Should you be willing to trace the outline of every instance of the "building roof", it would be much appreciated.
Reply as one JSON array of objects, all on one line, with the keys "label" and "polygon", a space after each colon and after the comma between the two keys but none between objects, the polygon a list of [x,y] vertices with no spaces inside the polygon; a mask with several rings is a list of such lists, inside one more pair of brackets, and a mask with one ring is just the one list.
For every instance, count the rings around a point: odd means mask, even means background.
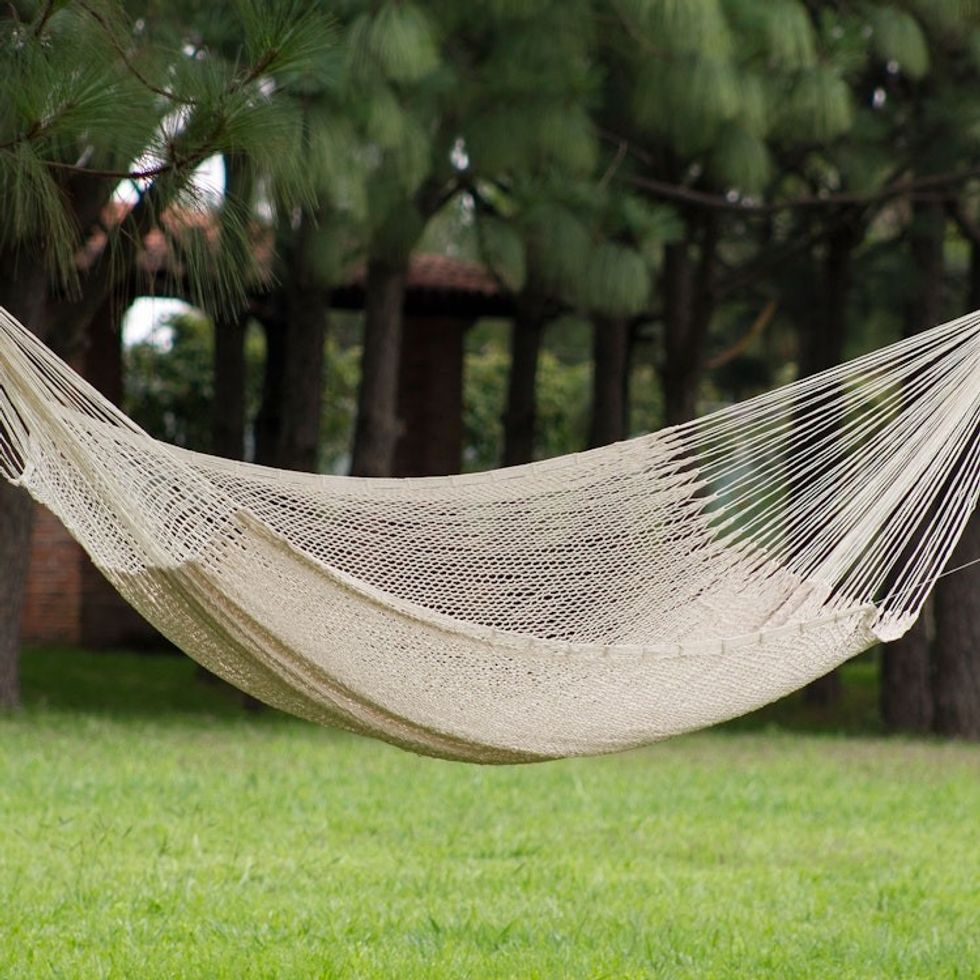
[{"label": "building roof", "polygon": [[[471,319],[483,316],[508,316],[512,311],[512,300],[485,266],[479,263],[442,254],[416,253],[411,256],[406,279],[405,312],[411,315],[422,315],[456,317]],[[332,303],[339,308],[358,309],[363,307],[366,276],[366,267],[362,264],[354,269],[347,283],[332,292]]]},{"label": "building roof", "polygon": [[[406,281],[405,312],[409,314],[453,317],[472,319],[483,316],[510,316],[514,302],[482,263],[437,253],[416,253],[411,256]],[[159,229],[154,229],[146,235],[139,263],[141,270],[152,277],[166,277],[178,284],[183,270],[174,267],[175,260],[165,234]],[[76,259],[80,268],[88,268],[105,248],[107,240],[105,226],[121,222],[131,206],[126,203],[113,202],[102,215],[102,225],[85,241]],[[341,309],[362,309],[364,304],[366,265],[362,262],[353,268],[347,282],[331,290],[331,305]],[[162,219],[169,229],[182,228],[203,231],[210,239],[215,233],[211,215],[207,212],[187,211],[176,217],[169,211]],[[270,242],[260,249],[259,260],[263,264],[272,262]]]}]

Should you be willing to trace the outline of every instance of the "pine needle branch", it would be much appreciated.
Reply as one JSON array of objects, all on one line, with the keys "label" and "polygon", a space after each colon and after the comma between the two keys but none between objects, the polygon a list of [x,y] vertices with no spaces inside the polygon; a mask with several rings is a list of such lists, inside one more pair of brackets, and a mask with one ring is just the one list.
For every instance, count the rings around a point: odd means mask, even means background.
[{"label": "pine needle branch", "polygon": [[707,370],[714,371],[726,365],[737,358],[757,339],[762,335],[773,318],[778,306],[778,300],[770,299],[758,314],[749,328],[742,336],[726,349],[707,361],[706,366]]},{"label": "pine needle branch", "polygon": [[[844,205],[874,205],[908,194],[937,189],[952,189],[980,176],[980,164],[972,167],[911,178],[901,179],[902,168],[878,190],[866,193],[850,192],[805,195],[780,201],[761,203],[698,189],[686,185],[635,175],[626,177],[626,181],[662,199],[706,208],[752,215],[768,215],[796,209],[832,209]],[[652,155],[625,137],[599,127],[598,132],[603,141],[621,146],[625,144],[630,155],[647,166],[655,166],[655,161]]]},{"label": "pine needle branch", "polygon": [[176,158],[156,166],[139,170],[119,170],[92,168],[86,165],[73,164],[55,160],[42,160],[45,166],[68,172],[121,180],[143,181],[151,180],[170,173],[177,173],[185,169],[192,169],[200,164],[214,152],[214,147],[210,145],[184,158]]},{"label": "pine needle branch", "polygon": [[54,12],[56,0],[48,0],[43,9],[37,23],[34,28],[33,32],[34,38],[39,38],[44,30],[50,18]]},{"label": "pine needle branch", "polygon": [[757,203],[637,175],[626,178],[628,182],[660,199],[689,204],[708,209],[754,215],[767,215],[798,209],[830,209],[845,205],[866,205],[879,204],[904,195],[931,189],[956,187],[980,175],[980,165],[969,168],[902,180],[870,193],[831,193],[824,195],[807,195],[769,203]]},{"label": "pine needle branch", "polygon": [[621,139],[614,156],[608,167],[602,175],[597,185],[599,190],[604,190],[619,168],[626,156],[629,149],[628,144]]},{"label": "pine needle branch", "polygon": [[852,219],[852,215],[842,210],[835,215],[833,220],[811,229],[807,233],[799,235],[789,241],[769,247],[738,267],[728,271],[726,275],[716,286],[716,295],[720,300],[759,281],[784,262],[799,254],[805,253],[823,238],[830,231]]},{"label": "pine needle branch", "polygon": [[[113,49],[128,72],[142,85],[151,92],[181,106],[192,106],[196,104],[195,100],[179,96],[154,84],[139,70],[118,40],[111,25],[103,15],[83,0],[76,0],[78,7],[82,10],[99,25]],[[53,0],[48,6],[53,6]]]}]

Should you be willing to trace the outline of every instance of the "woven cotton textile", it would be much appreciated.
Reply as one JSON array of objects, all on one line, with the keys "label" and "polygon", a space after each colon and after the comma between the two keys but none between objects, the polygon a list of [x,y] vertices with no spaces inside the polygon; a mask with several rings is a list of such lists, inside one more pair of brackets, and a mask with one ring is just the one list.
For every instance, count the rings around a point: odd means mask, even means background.
[{"label": "woven cotton textile", "polygon": [[980,496],[980,314],[972,314],[842,366],[687,424],[600,449],[516,468],[463,476],[413,479],[360,479],[279,471],[187,452],[151,439],[9,316],[0,311],[0,470],[57,514],[120,593],[164,634],[196,660],[261,700],[310,720],[373,735],[417,752],[473,762],[516,762],[617,751],[732,718],[790,692],[879,641],[901,635],[913,622]]}]

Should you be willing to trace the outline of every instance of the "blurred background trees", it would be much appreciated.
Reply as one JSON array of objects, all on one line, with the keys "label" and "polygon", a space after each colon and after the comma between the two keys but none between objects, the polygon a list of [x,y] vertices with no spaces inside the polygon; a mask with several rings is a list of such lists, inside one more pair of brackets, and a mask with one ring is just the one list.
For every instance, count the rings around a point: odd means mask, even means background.
[{"label": "blurred background trees", "polygon": [[[173,5],[16,1],[0,15],[4,72],[0,116],[0,302],[67,354],[152,433],[190,447],[279,466],[379,476],[508,465],[594,446],[673,423],[822,368],[980,305],[980,10],[967,0],[834,3],[817,0],[524,0],[418,3],[377,0]],[[882,655],[882,716],[893,729],[980,735],[980,574],[975,568],[941,581],[921,627]],[[16,636],[29,527],[23,495],[0,489],[2,696],[14,700]],[[136,296],[176,295],[195,308],[121,348],[121,316]],[[974,519],[956,559],[980,557],[980,528]],[[833,679],[814,685],[813,698],[834,701]]]},{"label": "blurred background trees", "polygon": [[[221,250],[205,246],[212,209],[191,180],[197,167],[215,154],[234,151],[301,199],[308,189],[297,143],[297,114],[287,88],[272,81],[314,68],[329,41],[330,25],[318,12],[288,3],[259,4],[244,0],[233,9],[200,11],[190,4],[150,5],[131,14],[118,5],[95,0],[7,3],[0,14],[0,45],[4,70],[0,79],[0,270],[0,303],[64,354],[81,353],[95,317],[123,309],[145,282],[140,273],[147,236],[156,231],[174,260],[184,266],[187,294],[214,313],[240,305],[251,270],[250,250],[241,243],[248,230],[245,202],[225,200]],[[31,511],[26,495],[5,485],[0,491],[0,560],[5,586],[0,604],[0,702],[16,702],[16,658]]]}]

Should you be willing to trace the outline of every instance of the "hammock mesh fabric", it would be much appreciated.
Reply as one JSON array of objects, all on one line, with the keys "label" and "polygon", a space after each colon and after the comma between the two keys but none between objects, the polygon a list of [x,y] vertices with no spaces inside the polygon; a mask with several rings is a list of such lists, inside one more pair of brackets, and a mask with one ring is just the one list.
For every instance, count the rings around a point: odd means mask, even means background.
[{"label": "hammock mesh fabric", "polygon": [[0,311],[0,470],[57,515],[127,601],[188,654],[248,693],[300,717],[376,736],[418,752],[473,762],[516,762],[625,749],[737,716],[796,689],[880,640],[898,637],[911,626],[980,495],[980,312],[957,320],[842,366],[684,425],[600,449],[535,464],[473,475],[415,479],[359,479],[278,471],[179,450],[151,439],[8,315]]}]

